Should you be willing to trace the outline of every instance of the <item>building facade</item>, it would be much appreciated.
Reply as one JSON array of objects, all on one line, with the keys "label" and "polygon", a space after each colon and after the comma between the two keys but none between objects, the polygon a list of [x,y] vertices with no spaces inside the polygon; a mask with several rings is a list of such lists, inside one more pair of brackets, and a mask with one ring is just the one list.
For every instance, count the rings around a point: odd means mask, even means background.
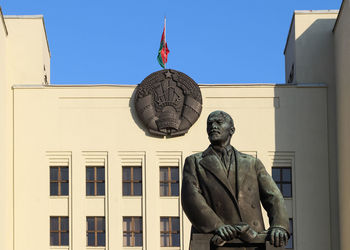
[{"label": "building facade", "polygon": [[[220,109],[230,114],[235,121],[236,131],[232,139],[232,145],[239,150],[258,157],[272,175],[285,197],[292,233],[288,249],[346,249],[349,218],[347,212],[350,205],[347,196],[349,171],[346,164],[349,141],[347,127],[349,116],[347,111],[349,88],[346,84],[348,59],[346,45],[349,40],[350,3],[345,0],[340,11],[295,11],[285,49],[287,84],[199,84],[203,100],[203,108],[201,116],[185,135],[176,137],[163,137],[151,135],[137,117],[134,105],[136,85],[50,85],[50,54],[42,16],[1,16],[0,47],[0,95],[0,131],[3,142],[0,146],[1,175],[0,188],[3,199],[1,203],[0,248],[13,250],[80,249],[188,249],[191,225],[182,209],[179,195],[184,159],[190,154],[205,150],[209,144],[206,133],[206,118],[210,112]],[[264,213],[265,225],[268,229],[268,219]]]}]

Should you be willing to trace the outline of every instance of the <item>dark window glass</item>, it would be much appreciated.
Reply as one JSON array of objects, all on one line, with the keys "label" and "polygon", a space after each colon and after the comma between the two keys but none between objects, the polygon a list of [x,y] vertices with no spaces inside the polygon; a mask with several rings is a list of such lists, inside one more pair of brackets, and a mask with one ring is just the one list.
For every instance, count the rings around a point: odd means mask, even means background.
[{"label": "dark window glass", "polygon": [[123,217],[123,246],[141,246],[143,245],[142,228],[142,217]]},{"label": "dark window glass", "polygon": [[291,197],[292,195],[291,184],[282,184],[283,196],[286,197]]},{"label": "dark window glass", "polygon": [[132,180],[131,179],[131,167],[123,167],[123,180],[128,181]]},{"label": "dark window glass", "polygon": [[161,247],[175,247],[180,246],[180,222],[179,217],[160,217],[160,231]]},{"label": "dark window glass", "polygon": [[280,190],[283,196],[283,197],[288,198],[292,197],[292,172],[290,167],[273,167],[272,170],[272,177],[276,183]]},{"label": "dark window glass", "polygon": [[69,229],[69,221],[68,217],[61,217],[61,229],[64,231],[68,231]]},{"label": "dark window glass", "polygon": [[123,172],[123,183],[122,188],[123,186],[123,191],[122,191],[124,196],[141,196],[142,194],[142,168],[140,167],[123,167],[122,174]]},{"label": "dark window glass", "polygon": [[68,246],[69,244],[69,221],[68,217],[58,216],[53,216],[51,217],[50,218],[50,245],[53,246]]},{"label": "dark window glass", "polygon": [[57,167],[50,167],[50,195],[53,196],[59,196],[68,195],[69,193],[69,178],[68,167],[66,166],[61,166]]},{"label": "dark window glass", "polygon": [[273,178],[275,182],[279,182],[281,180],[280,177],[280,169],[275,167],[273,167],[272,170],[272,178]]},{"label": "dark window glass", "polygon": [[51,196],[55,196],[58,195],[58,182],[51,182],[50,185],[50,194]]},{"label": "dark window glass", "polygon": [[105,193],[105,183],[97,183],[97,195],[104,195]]},{"label": "dark window glass", "polygon": [[103,168],[99,167],[101,168],[97,168],[97,180],[103,180],[104,182],[105,178],[105,170],[103,166]]},{"label": "dark window glass", "polygon": [[293,220],[291,217],[289,220],[289,225],[290,237],[288,241],[286,246],[284,247],[287,249],[292,249],[293,247]]},{"label": "dark window glass", "polygon": [[58,180],[58,167],[50,167],[50,180]]},{"label": "dark window glass", "polygon": [[131,195],[131,183],[123,183],[123,195],[126,196]]},{"label": "dark window glass", "polygon": [[87,187],[86,185],[86,195],[91,196],[95,195],[94,194],[94,190],[95,184],[93,183],[88,183],[90,182],[86,183]]},{"label": "dark window glass", "polygon": [[51,232],[52,230],[57,231],[59,230],[58,219],[60,217],[51,217],[50,220],[50,224]]},{"label": "dark window glass", "polygon": [[141,168],[139,167],[135,167],[133,172],[133,176],[134,180],[138,181],[142,180],[142,175]]},{"label": "dark window glass", "polygon": [[95,227],[95,217],[87,217],[87,221],[88,231],[94,231]]},{"label": "dark window glass", "polygon": [[105,217],[87,217],[87,245],[90,246],[105,246]]},{"label": "dark window glass", "polygon": [[95,246],[95,233],[87,233],[87,238],[88,246]]},{"label": "dark window glass", "polygon": [[66,183],[61,183],[61,195],[68,195],[69,186],[68,182],[64,182]]},{"label": "dark window glass", "polygon": [[160,196],[178,196],[179,194],[179,171],[178,167],[160,167]]},{"label": "dark window glass", "polygon": [[59,233],[57,232],[51,232],[50,235],[50,245],[53,246],[58,246],[59,244],[59,235],[58,237]]},{"label": "dark window glass", "polygon": [[60,174],[61,180],[65,180],[68,181],[68,167],[63,167],[65,168],[60,168]]},{"label": "dark window glass", "polygon": [[67,232],[62,232],[61,235],[61,245],[63,245],[68,246],[69,244],[69,233]]},{"label": "dark window glass", "polygon": [[86,167],[86,195],[89,196],[101,196],[105,195],[105,168],[103,167],[90,166]]},{"label": "dark window glass", "polygon": [[100,246],[105,246],[105,235],[104,231],[102,234],[102,232],[98,232],[97,235],[97,245]]},{"label": "dark window glass", "polygon": [[133,192],[135,196],[141,196],[142,194],[142,183],[134,183],[134,192]]},{"label": "dark window glass", "polygon": [[90,180],[93,181],[94,179],[94,167],[87,167],[86,170],[86,180]]}]

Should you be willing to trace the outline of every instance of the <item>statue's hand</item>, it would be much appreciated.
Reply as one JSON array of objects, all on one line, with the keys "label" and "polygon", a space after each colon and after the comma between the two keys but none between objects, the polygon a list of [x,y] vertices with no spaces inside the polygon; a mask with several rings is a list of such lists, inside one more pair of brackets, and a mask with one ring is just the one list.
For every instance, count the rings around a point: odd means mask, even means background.
[{"label": "statue's hand", "polygon": [[224,225],[220,227],[215,231],[215,234],[219,235],[224,241],[228,241],[234,239],[236,236],[236,231],[234,227],[230,225]]},{"label": "statue's hand", "polygon": [[269,229],[269,238],[270,244],[276,246],[274,247],[278,247],[285,246],[286,245],[289,238],[289,234],[285,229],[277,227],[273,227]]}]

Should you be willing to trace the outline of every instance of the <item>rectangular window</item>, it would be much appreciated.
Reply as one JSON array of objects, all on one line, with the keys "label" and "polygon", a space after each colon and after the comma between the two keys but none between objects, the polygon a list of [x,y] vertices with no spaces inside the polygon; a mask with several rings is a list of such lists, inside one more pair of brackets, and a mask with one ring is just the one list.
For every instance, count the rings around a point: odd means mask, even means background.
[{"label": "rectangular window", "polygon": [[180,246],[180,224],[179,217],[160,217],[160,231],[161,247],[173,247]]},{"label": "rectangular window", "polygon": [[87,166],[86,169],[86,195],[89,196],[101,196],[105,195],[105,167],[91,166]]},{"label": "rectangular window", "polygon": [[69,244],[69,221],[68,217],[60,216],[51,216],[50,219],[50,245],[53,246],[68,246]]},{"label": "rectangular window", "polygon": [[64,196],[68,195],[69,191],[69,180],[68,167],[66,166],[56,166],[58,167],[51,166],[50,169],[50,195],[53,196]]},{"label": "rectangular window", "polygon": [[160,196],[178,196],[179,194],[179,168],[177,167],[160,167]]},{"label": "rectangular window", "polygon": [[142,231],[142,217],[123,217],[123,246],[142,246],[143,244]]},{"label": "rectangular window", "polygon": [[274,181],[275,181],[281,192],[283,196],[283,197],[288,198],[292,197],[292,174],[291,167],[273,167],[272,170],[272,177]]},{"label": "rectangular window", "polygon": [[290,237],[288,241],[286,247],[285,245],[285,249],[292,249],[293,247],[293,220],[291,217],[289,220],[289,225]]},{"label": "rectangular window", "polygon": [[105,246],[105,217],[87,217],[87,246]]},{"label": "rectangular window", "polygon": [[140,167],[124,167],[122,168],[123,186],[123,196],[141,196],[142,194],[142,168]]}]

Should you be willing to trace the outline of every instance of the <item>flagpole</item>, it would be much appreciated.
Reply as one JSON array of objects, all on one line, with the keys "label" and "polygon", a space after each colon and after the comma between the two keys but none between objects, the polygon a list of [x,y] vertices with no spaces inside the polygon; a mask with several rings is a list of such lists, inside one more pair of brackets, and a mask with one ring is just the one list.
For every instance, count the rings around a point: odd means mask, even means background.
[{"label": "flagpole", "polygon": [[[164,16],[164,41],[166,45],[166,16]],[[166,67],[166,62],[164,65],[165,69]]]}]

